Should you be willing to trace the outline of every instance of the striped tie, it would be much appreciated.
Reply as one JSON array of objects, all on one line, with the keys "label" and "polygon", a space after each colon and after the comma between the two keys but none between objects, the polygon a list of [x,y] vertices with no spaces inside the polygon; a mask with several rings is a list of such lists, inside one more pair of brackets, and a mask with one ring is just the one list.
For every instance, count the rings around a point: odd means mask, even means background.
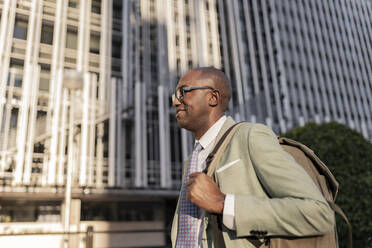
[{"label": "striped tie", "polygon": [[186,200],[186,192],[187,188],[186,183],[188,180],[191,173],[197,172],[197,165],[198,155],[202,148],[201,143],[196,143],[189,163],[183,184],[181,195],[179,218],[178,232],[176,244],[176,248],[193,247],[198,247],[198,242],[199,236],[198,229],[198,220],[199,222],[198,213],[198,206]]}]

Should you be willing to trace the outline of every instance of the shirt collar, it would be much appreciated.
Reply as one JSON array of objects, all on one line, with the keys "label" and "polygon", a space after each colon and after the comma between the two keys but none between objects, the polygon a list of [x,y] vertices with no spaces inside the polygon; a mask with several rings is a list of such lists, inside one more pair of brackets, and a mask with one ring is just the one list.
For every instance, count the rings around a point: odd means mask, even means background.
[{"label": "shirt collar", "polygon": [[208,129],[206,133],[198,140],[195,140],[195,143],[199,142],[204,149],[210,145],[216,138],[224,123],[227,117],[224,115]]}]

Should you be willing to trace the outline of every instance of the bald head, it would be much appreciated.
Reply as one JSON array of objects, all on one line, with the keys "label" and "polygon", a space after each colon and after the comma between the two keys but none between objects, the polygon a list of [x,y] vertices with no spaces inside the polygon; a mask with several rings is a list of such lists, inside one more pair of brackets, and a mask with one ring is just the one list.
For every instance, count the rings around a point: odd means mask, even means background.
[{"label": "bald head", "polygon": [[198,77],[207,81],[211,81],[213,83],[214,87],[220,94],[220,100],[221,106],[223,113],[227,109],[229,101],[231,97],[231,87],[230,82],[226,75],[220,70],[217,69],[213,67],[201,67],[190,70],[193,72],[198,72]]}]

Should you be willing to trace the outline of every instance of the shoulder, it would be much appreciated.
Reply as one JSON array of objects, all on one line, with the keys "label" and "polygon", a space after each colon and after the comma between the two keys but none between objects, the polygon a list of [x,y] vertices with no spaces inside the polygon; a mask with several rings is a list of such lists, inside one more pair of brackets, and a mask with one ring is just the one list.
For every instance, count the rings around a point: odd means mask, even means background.
[{"label": "shoulder", "polygon": [[265,125],[260,123],[241,122],[236,132],[237,136],[241,137],[246,135],[249,136],[253,134],[260,134],[264,135],[265,134],[267,135],[276,137],[276,136],[272,130],[272,129]]}]

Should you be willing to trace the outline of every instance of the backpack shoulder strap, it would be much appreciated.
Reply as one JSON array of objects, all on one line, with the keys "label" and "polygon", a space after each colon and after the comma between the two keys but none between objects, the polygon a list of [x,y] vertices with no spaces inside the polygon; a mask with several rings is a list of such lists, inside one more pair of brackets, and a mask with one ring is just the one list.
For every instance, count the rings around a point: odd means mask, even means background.
[{"label": "backpack shoulder strap", "polygon": [[213,150],[208,156],[206,160],[206,166],[203,172],[212,178],[215,171],[217,162],[222,155],[222,152],[228,144],[240,125],[244,123],[245,122],[241,122],[235,124],[228,129],[218,141]]}]

